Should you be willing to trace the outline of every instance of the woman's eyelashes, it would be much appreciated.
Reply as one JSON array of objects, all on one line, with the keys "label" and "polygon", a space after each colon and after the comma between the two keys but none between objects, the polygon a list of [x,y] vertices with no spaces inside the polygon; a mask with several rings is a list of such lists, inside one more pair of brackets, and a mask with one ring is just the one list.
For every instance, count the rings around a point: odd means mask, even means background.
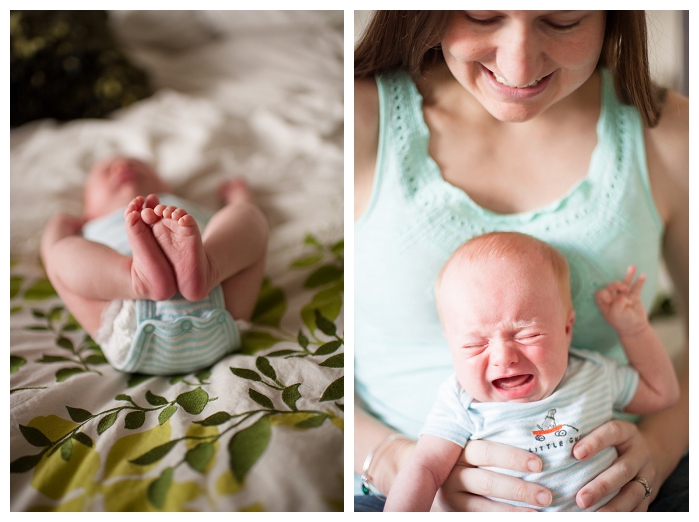
[{"label": "woman's eyelashes", "polygon": [[[556,31],[565,32],[573,29],[580,25],[581,20],[567,21],[562,21],[546,18],[541,18],[540,22],[546,25],[547,27]],[[471,23],[482,26],[493,26],[505,18],[502,16],[494,16],[474,14],[465,13],[465,18]]]}]

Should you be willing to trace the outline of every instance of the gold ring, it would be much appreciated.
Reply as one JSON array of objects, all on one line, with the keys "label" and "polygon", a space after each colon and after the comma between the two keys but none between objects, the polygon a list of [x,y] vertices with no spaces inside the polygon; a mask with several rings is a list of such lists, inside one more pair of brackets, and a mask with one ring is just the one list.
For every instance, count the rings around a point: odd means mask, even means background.
[{"label": "gold ring", "polygon": [[645,494],[643,498],[644,499],[648,498],[652,493],[652,488],[651,488],[646,480],[642,478],[638,477],[637,477],[632,480],[637,481],[642,484],[645,489]]}]

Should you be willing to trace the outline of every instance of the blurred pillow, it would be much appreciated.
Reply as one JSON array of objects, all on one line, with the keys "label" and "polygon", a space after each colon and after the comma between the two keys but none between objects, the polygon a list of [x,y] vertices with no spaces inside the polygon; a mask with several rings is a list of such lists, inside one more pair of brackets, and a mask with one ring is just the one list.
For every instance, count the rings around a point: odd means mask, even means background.
[{"label": "blurred pillow", "polygon": [[52,118],[63,121],[79,118],[101,118],[115,110],[129,105],[152,94],[145,72],[131,64],[118,48],[107,26],[107,13],[103,11],[10,11],[11,50],[10,121],[11,128],[38,118]]}]

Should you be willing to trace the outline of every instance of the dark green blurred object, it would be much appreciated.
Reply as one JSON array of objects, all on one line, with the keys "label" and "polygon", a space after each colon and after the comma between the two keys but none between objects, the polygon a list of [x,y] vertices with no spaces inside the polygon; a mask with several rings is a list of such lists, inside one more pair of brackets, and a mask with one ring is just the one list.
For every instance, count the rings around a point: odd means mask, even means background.
[{"label": "dark green blurred object", "polygon": [[79,118],[101,118],[115,110],[129,105],[152,94],[145,72],[129,63],[128,59],[119,51],[107,25],[107,13],[103,11],[10,11],[11,50],[10,125],[14,127],[38,118],[53,118],[63,121]]}]

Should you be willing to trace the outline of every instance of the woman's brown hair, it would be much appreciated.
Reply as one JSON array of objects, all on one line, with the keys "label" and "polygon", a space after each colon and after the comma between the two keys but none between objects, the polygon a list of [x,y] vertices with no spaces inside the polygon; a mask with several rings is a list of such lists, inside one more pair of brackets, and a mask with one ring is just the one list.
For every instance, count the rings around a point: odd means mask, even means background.
[{"label": "woman's brown hair", "polygon": [[[447,31],[452,15],[452,11],[376,11],[355,49],[355,78],[365,78],[384,71],[401,69],[412,75],[420,74],[428,67],[444,60],[441,49],[441,42]],[[614,79],[617,95],[624,104],[636,106],[646,127],[654,127],[658,122],[666,91],[655,86],[651,81],[647,47],[647,35],[645,11],[607,11],[605,33],[599,65],[610,70]]]}]

